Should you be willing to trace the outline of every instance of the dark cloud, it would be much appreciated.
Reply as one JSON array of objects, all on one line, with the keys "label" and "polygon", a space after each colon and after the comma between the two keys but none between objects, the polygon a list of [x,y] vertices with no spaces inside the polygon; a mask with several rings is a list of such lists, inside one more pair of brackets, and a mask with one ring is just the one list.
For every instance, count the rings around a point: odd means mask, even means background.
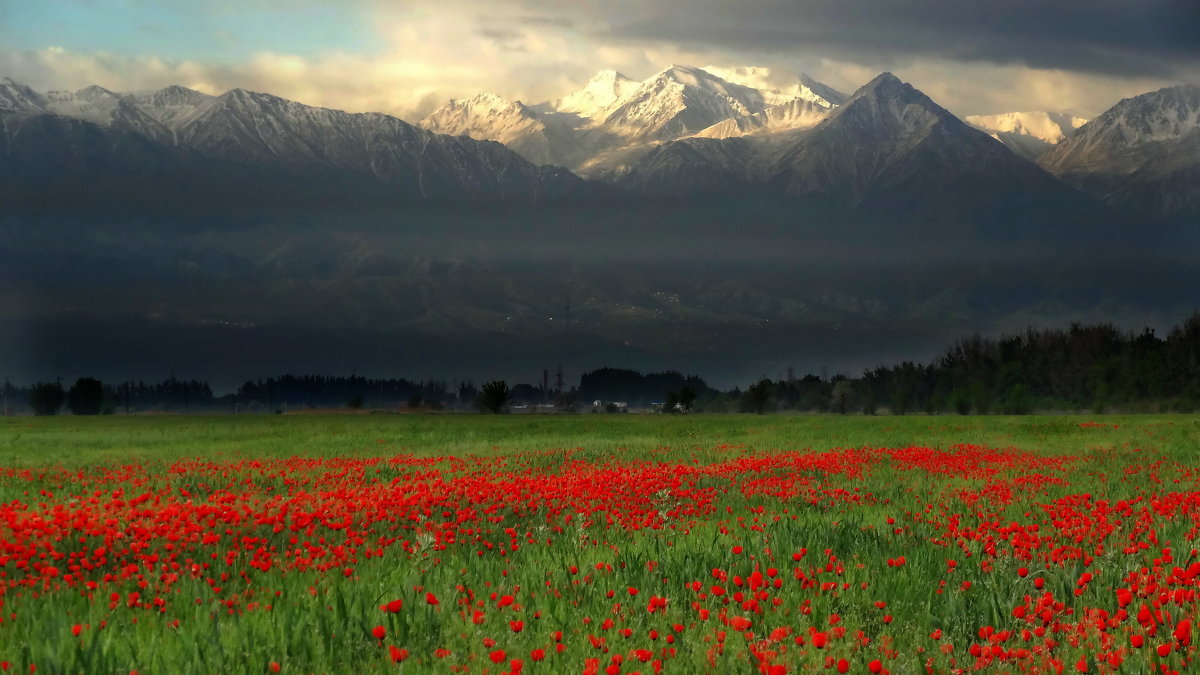
[{"label": "dark cloud", "polygon": [[604,32],[609,38],[638,41],[654,40],[690,46],[770,52],[818,51],[831,57],[864,62],[929,57],[1121,75],[1179,76],[1200,63],[1200,3],[1196,0],[1008,0],[1004,2],[982,2],[975,0],[762,0],[746,3],[723,0],[620,0],[607,4]]}]

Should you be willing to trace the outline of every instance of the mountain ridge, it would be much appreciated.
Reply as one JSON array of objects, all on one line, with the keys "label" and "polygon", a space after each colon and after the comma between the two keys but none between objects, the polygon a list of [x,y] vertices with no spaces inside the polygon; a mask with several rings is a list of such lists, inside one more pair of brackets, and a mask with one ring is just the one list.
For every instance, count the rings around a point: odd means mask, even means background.
[{"label": "mountain ridge", "polygon": [[[270,94],[238,88],[212,97],[177,86],[122,96],[95,89],[49,97],[32,97],[28,88],[7,81],[0,89],[1,146],[8,152],[0,161],[0,171],[10,176],[29,174],[52,179],[52,166],[72,167],[70,175],[95,172],[112,181],[127,175],[152,173],[171,181],[170,176],[190,176],[197,170],[231,174],[213,177],[218,183],[235,184],[234,176],[251,170],[262,181],[302,179],[306,184],[314,181],[408,199],[490,198],[535,200],[580,190],[583,182],[562,169],[534,166],[499,143],[434,134],[382,113],[354,113],[309,106]],[[135,146],[154,158],[152,171],[136,171],[121,149]],[[79,106],[65,108],[76,115],[63,115],[64,105],[90,101],[98,95],[115,102],[106,109],[88,108],[81,119]],[[13,151],[17,147],[43,146],[51,155],[35,158],[33,151]]]},{"label": "mountain ridge", "polygon": [[1200,215],[1200,85],[1176,85],[1122,100],[1093,120],[1082,126],[1069,138],[1039,159],[1039,164],[1065,182],[1089,193],[1111,205],[1136,213],[1153,213],[1161,217],[1178,218]]}]

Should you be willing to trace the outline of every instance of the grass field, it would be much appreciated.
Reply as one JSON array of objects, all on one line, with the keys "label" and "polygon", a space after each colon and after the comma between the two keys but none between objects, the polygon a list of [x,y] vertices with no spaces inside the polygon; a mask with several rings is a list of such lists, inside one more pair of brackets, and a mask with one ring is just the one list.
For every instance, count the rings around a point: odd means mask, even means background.
[{"label": "grass field", "polygon": [[575,416],[367,415],[0,418],[0,667],[15,672],[536,672],[1059,672],[1186,672],[1196,655],[1192,639],[1200,564],[1194,540],[1200,530],[1200,417],[1186,416],[1073,417]]}]

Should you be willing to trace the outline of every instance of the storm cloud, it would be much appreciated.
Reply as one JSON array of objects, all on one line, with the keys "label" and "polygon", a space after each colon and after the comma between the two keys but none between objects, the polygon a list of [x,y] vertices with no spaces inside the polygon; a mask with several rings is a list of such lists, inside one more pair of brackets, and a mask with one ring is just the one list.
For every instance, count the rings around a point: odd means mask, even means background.
[{"label": "storm cloud", "polygon": [[633,41],[657,40],[685,45],[786,52],[818,50],[834,58],[877,61],[920,57],[1132,76],[1180,76],[1200,64],[1200,4],[1192,0],[1009,0],[1001,3],[969,0],[761,0],[747,4],[716,0],[660,0],[650,3],[620,0],[608,4],[606,34],[612,38]]}]

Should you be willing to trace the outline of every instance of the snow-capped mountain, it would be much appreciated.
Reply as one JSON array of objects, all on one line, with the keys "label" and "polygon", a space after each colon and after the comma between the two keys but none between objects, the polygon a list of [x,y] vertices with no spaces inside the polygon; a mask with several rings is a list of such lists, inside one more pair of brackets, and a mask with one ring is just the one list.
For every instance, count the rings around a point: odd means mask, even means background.
[{"label": "snow-capped mountain", "polygon": [[918,90],[887,72],[872,80],[808,134],[786,151],[772,171],[772,181],[790,194],[832,194],[853,203],[861,203],[884,194],[901,199],[946,199],[955,192],[954,187],[970,185],[974,192],[983,187],[989,198],[999,197],[996,192],[1014,189],[1049,189],[1055,185],[1050,176],[1018,158],[984,133],[972,128]]},{"label": "snow-capped mountain", "polygon": [[614,70],[602,70],[592,77],[583,88],[551,103],[552,109],[560,113],[574,114],[585,119],[593,119],[602,118],[604,111],[608,110],[614,103],[631,95],[639,87],[640,83]]},{"label": "snow-capped mountain", "polygon": [[198,107],[214,97],[203,93],[177,85],[171,85],[161,89],[131,93],[125,96],[147,115],[170,129],[174,129],[179,122]]},{"label": "snow-capped mountain", "polygon": [[540,114],[520,101],[509,101],[493,94],[481,94],[466,100],[451,100],[418,123],[421,127],[435,133],[500,142],[533,164],[573,167],[588,156],[588,139],[585,134],[576,133],[577,120],[566,119],[556,114]]},{"label": "snow-capped mountain", "polygon": [[946,223],[972,215],[978,220],[1003,219],[1003,214],[1022,208],[1057,210],[1077,207],[1086,212],[1085,198],[1057,182],[1051,175],[1017,156],[983,132],[969,126],[918,91],[887,72],[866,85],[811,129],[794,134],[783,145],[760,138],[691,138],[664,144],[644,155],[617,181],[638,191],[677,194],[716,194],[769,193],[812,202],[893,213],[900,217],[940,215],[936,222]]},{"label": "snow-capped mountain", "polygon": [[847,99],[846,95],[827,85],[819,82],[804,73],[795,75],[780,73],[766,67],[730,67],[704,66],[703,70],[727,81],[758,89],[770,105],[777,105],[797,99],[811,102],[823,107],[833,108],[841,104]]},{"label": "snow-capped mountain", "polygon": [[823,83],[818,82],[806,74],[801,73],[799,77],[799,83],[796,88],[797,98],[811,101],[820,104],[828,103],[837,106],[842,104],[848,99],[847,95]]},{"label": "snow-capped mountain", "polygon": [[493,94],[484,93],[467,100],[452,99],[446,104],[429,115],[420,122],[420,126],[436,133],[454,136],[468,136],[477,140],[493,140],[513,148],[525,144],[533,136],[541,136],[546,126],[535,113],[519,101],[511,102]]},{"label": "snow-capped mountain", "polygon": [[563,169],[536,167],[499,143],[435,134],[380,113],[355,114],[305,105],[268,94],[235,89],[215,98],[178,87],[124,96],[94,86],[74,93],[54,92],[42,95],[9,80],[0,87],[0,146],[6,149],[0,162],[0,173],[11,176],[62,174],[126,175],[136,173],[139,156],[147,169],[163,176],[191,174],[196,185],[194,172],[206,172],[213,180],[231,182],[242,170],[253,170],[259,182],[316,180],[326,186],[375,185],[399,197],[428,198],[494,197],[524,199],[570,192],[582,183]]},{"label": "snow-capped mountain", "polygon": [[268,94],[236,89],[214,97],[178,86],[124,95],[99,87],[41,93],[10,79],[0,80],[0,143],[5,149],[0,172],[7,176],[99,173],[174,175],[223,174],[229,183],[243,169],[284,181],[302,178],[326,186],[385,186],[390,195],[412,198],[495,197],[528,198],[593,189],[559,166],[645,194],[752,193],[898,210],[961,212],[972,207],[1003,213],[1004,201],[1078,203],[1079,194],[1013,154],[1033,156],[1036,145],[1057,144],[1039,163],[1068,184],[1108,201],[1165,216],[1200,210],[1200,87],[1174,87],[1124,101],[1091,123],[1056,113],[1012,113],[959,120],[918,91],[886,72],[848,97],[803,75],[790,77],[764,69],[729,69],[724,77],[690,66],[671,66],[638,84],[614,71],[603,71],[577,92],[556,101],[531,106],[490,95],[451,101],[415,127],[388,115],[316,108]]},{"label": "snow-capped mountain", "polygon": [[159,90],[120,94],[95,85],[75,91],[50,91],[43,94],[6,78],[0,81],[0,109],[31,114],[54,114],[85,121],[104,127],[123,128],[158,140],[169,140],[179,119],[211,96],[175,85]]},{"label": "snow-capped mountain", "polygon": [[38,177],[95,175],[99,174],[142,175],[181,169],[189,165],[190,159],[187,153],[159,144],[167,130],[131,99],[98,86],[90,86],[74,92],[63,91],[37,92],[6,77],[0,81],[0,119],[4,123],[0,135],[1,175]]},{"label": "snow-capped mountain", "polygon": [[421,197],[450,196],[465,189],[466,193],[514,194],[539,188],[544,178],[554,176],[557,172],[540,170],[498,143],[482,142],[460,136],[440,135],[414,127],[394,117],[377,113],[356,113],[313,107],[267,94],[235,89],[202,104],[181,120],[177,131],[179,142],[204,154],[244,163],[325,171],[350,172],[373,177],[385,183],[405,186]]},{"label": "snow-capped mountain", "polygon": [[47,113],[45,98],[27,86],[5,77],[0,79],[0,110],[29,113]]},{"label": "snow-capped mountain", "polygon": [[720,70],[729,75],[729,80],[705,69],[675,64],[639,83],[614,70],[601,70],[580,89],[559,99],[529,106],[485,93],[469,100],[452,100],[421,121],[421,126],[432,131],[500,142],[532,162],[564,166],[587,177],[614,174],[661,142],[697,134],[715,138],[782,132],[810,127],[846,98],[843,94],[804,75],[788,77],[764,68],[740,68]]},{"label": "snow-capped mountain", "polygon": [[695,134],[696,137],[720,139],[755,134],[771,134],[811,128],[828,116],[835,107],[801,98],[798,98],[772,106],[761,112],[746,116],[724,120]]},{"label": "snow-capped mountain", "polygon": [[1014,112],[992,115],[977,115],[964,117],[965,122],[984,131],[1004,144],[1017,154],[1032,160],[1038,157],[1073,134],[1075,130],[1088,121],[1083,118],[1065,113],[1040,111]]},{"label": "snow-capped mountain", "polygon": [[49,91],[44,96],[46,106],[50,111],[66,116],[84,120],[106,126],[112,122],[122,101],[121,96],[99,86],[93,85],[74,92],[62,91]]},{"label": "snow-capped mountain", "polygon": [[726,119],[754,114],[763,111],[768,105],[764,96],[756,89],[728,82],[697,68],[675,65],[647,79],[632,93],[615,103],[604,119],[605,126],[634,141],[659,141],[677,138],[695,133]]},{"label": "snow-capped mountain", "polygon": [[1167,216],[1200,214],[1200,85],[1180,85],[1122,100],[1100,116],[1079,128],[1074,135],[1038,160],[1041,165],[1064,181],[1094,195],[1111,204],[1123,206],[1140,213]]},{"label": "snow-capped mountain", "polygon": [[131,96],[119,94],[98,86],[93,85],[73,92],[65,91],[50,91],[45,94],[46,106],[48,112],[86,121],[105,127],[124,129],[155,139],[169,139],[172,131],[155,113],[157,109],[153,104],[140,102]]}]

